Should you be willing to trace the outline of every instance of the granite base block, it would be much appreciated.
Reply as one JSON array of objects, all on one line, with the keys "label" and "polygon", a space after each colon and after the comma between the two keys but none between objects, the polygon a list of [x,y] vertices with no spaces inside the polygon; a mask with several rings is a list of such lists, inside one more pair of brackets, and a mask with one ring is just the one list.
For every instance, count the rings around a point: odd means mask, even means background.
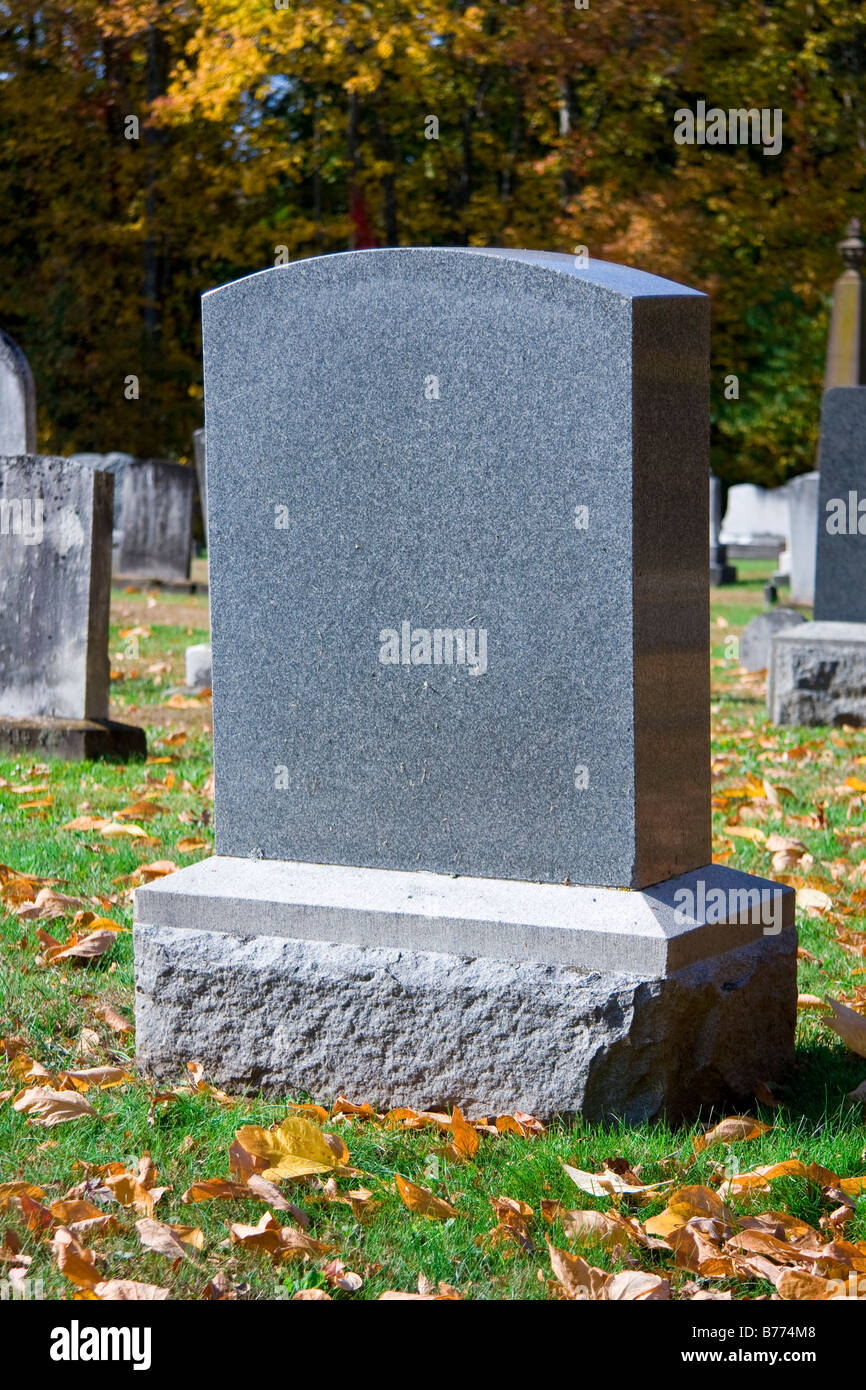
[{"label": "granite base block", "polygon": [[[792,890],[715,865],[643,892],[445,877],[437,875],[216,857],[137,890],[135,914],[137,1053],[139,1067],[156,1076],[173,1075],[195,1056],[222,1087],[291,1095],[304,1091],[327,1101],[342,1092],[378,1105],[459,1106],[475,1114],[520,1109],[545,1117],[558,1113],[645,1119],[663,1111],[678,1119],[706,1105],[748,1095],[755,1084],[779,1078],[792,1059],[796,1008],[796,942]],[[675,920],[676,884],[706,895],[721,887],[732,905],[726,921]],[[738,892],[774,893],[774,921],[765,926],[735,905]]]},{"label": "granite base block", "polygon": [[13,755],[22,752],[37,752],[71,762],[102,759],[121,761],[146,757],[147,751],[145,731],[137,726],[110,720],[51,718],[14,719],[3,717],[0,721],[0,752]]},{"label": "granite base block", "polygon": [[773,636],[768,678],[767,701],[772,721],[779,725],[807,726],[866,725],[866,623],[823,621],[803,624]]},{"label": "granite base block", "polygon": [[700,1107],[748,1097],[757,1082],[778,1080],[792,1061],[796,1013],[796,932],[791,928],[662,978],[437,953],[160,927],[138,923],[135,928],[137,1059],[140,1070],[155,1076],[175,1076],[189,1058],[199,1059],[218,1086],[291,1096],[304,1092],[326,1102],[343,1093],[381,1108],[403,1105],[436,1110],[457,1105],[472,1115],[525,1111],[543,1118],[580,1112],[594,1120],[616,1115],[634,1123],[664,1112],[674,1121],[694,1114]]}]

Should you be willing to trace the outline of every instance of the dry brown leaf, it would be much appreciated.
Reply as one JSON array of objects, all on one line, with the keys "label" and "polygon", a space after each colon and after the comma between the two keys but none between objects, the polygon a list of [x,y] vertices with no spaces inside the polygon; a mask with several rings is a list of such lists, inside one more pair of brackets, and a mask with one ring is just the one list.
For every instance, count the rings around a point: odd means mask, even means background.
[{"label": "dry brown leaf", "polygon": [[396,1185],[401,1201],[410,1211],[433,1219],[446,1220],[459,1215],[458,1211],[446,1201],[436,1196],[428,1190],[406,1180],[400,1174],[395,1174]]},{"label": "dry brown leaf", "polygon": [[134,1030],[134,1025],[126,1019],[108,1003],[103,1003],[95,1006],[93,1010],[95,1016],[105,1022],[113,1032],[121,1034],[131,1034]]},{"label": "dry brown leaf", "polygon": [[135,1222],[142,1246],[173,1259],[189,1257],[191,1250],[201,1250],[204,1243],[204,1235],[202,1229],[186,1226],[174,1226],[146,1217]]},{"label": "dry brown leaf", "polygon": [[721,1121],[703,1135],[695,1139],[694,1150],[696,1154],[718,1143],[731,1144],[756,1138],[771,1131],[769,1126],[749,1116],[732,1116]]},{"label": "dry brown leaf", "polygon": [[55,919],[59,917],[70,916],[80,910],[88,910],[88,904],[80,899],[55,892],[53,889],[47,887],[39,890],[34,901],[23,903],[14,909],[15,915],[22,920]]},{"label": "dry brown leaf", "polygon": [[208,841],[200,837],[194,836],[182,838],[176,845],[177,852],[184,854],[192,853],[209,847]]},{"label": "dry brown leaf", "polygon": [[117,933],[114,929],[97,929],[80,938],[74,938],[58,947],[50,947],[43,956],[43,964],[50,964],[71,958],[94,959],[106,953],[116,943]]},{"label": "dry brown leaf", "polygon": [[275,1184],[264,1178],[261,1174],[251,1173],[247,1179],[247,1187],[255,1196],[264,1201],[271,1207],[277,1210],[290,1212],[301,1227],[307,1229],[310,1223],[310,1216],[300,1208],[286,1200]]},{"label": "dry brown leaf", "polygon": [[85,1096],[76,1091],[55,1091],[47,1087],[37,1087],[26,1090],[17,1097],[13,1103],[13,1110],[29,1115],[33,1123],[47,1127],[87,1117],[95,1116],[96,1112]]},{"label": "dry brown leaf", "polygon": [[99,1301],[157,1301],[169,1299],[170,1289],[131,1280],[113,1279],[92,1285],[92,1292]]},{"label": "dry brown leaf", "polygon": [[101,1277],[96,1264],[96,1252],[84,1248],[73,1234],[64,1227],[59,1227],[54,1233],[51,1244],[58,1268],[65,1277],[80,1288],[88,1288],[99,1282]]},{"label": "dry brown leaf", "polygon": [[234,1200],[247,1198],[249,1194],[247,1184],[229,1179],[221,1178],[214,1178],[194,1182],[191,1187],[184,1192],[181,1200],[187,1204],[213,1200]]},{"label": "dry brown leaf", "polygon": [[718,1221],[724,1226],[732,1228],[736,1225],[736,1218],[713,1189],[698,1184],[678,1189],[668,1199],[668,1205],[664,1211],[643,1223],[647,1234],[666,1239],[674,1231],[695,1217],[708,1217]]},{"label": "dry brown leaf", "polygon": [[826,1301],[840,1296],[838,1283],[807,1272],[800,1269],[784,1269],[775,1283],[776,1292],[781,1299],[792,1301]]}]

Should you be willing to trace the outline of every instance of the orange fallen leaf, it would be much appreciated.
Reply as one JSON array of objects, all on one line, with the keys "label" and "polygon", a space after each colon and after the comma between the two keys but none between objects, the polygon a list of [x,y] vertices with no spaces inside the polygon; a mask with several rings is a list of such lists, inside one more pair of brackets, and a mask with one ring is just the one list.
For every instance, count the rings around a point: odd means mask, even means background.
[{"label": "orange fallen leaf", "polygon": [[445,1200],[437,1197],[430,1191],[406,1180],[400,1174],[395,1174],[397,1189],[401,1200],[408,1209],[416,1214],[439,1220],[447,1220],[458,1216],[459,1212]]}]

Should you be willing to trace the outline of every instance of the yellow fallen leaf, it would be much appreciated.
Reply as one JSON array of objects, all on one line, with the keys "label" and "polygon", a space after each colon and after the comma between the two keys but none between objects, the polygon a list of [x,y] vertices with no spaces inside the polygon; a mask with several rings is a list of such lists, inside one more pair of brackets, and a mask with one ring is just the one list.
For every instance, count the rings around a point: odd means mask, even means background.
[{"label": "yellow fallen leaf", "polygon": [[299,1115],[289,1115],[279,1126],[266,1130],[258,1126],[245,1126],[236,1131],[236,1140],[247,1152],[265,1159],[269,1164],[262,1174],[266,1179],[298,1178],[329,1171],[348,1162],[349,1155],[343,1140],[331,1135],[331,1144],[319,1128]]}]

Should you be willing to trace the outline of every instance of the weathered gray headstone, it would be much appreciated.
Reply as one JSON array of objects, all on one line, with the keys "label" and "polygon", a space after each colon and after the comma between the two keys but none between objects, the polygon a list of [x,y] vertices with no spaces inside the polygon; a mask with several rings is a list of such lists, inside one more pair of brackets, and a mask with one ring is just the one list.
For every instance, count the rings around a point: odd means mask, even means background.
[{"label": "weathered gray headstone", "polygon": [[[325,1095],[344,1086],[371,1099],[629,1114],[684,1109],[771,1073],[791,1057],[795,1010],[791,891],[709,865],[709,640],[707,614],[708,303],[701,294],[627,268],[535,252],[403,249],[323,257],[264,272],[204,296],[204,330],[213,648],[217,856],[137,893],[138,1058],[146,1070],[175,1069],[194,1028],[198,1053],[215,1076]],[[269,1041],[262,1034],[264,1000],[272,1012]],[[764,893],[768,917],[751,912]]]},{"label": "weathered gray headstone", "polygon": [[816,621],[866,623],[866,387],[839,387],[825,393],[823,400],[819,452],[820,489],[818,515],[818,534],[814,616]]},{"label": "weathered gray headstone", "polygon": [[112,566],[115,579],[176,581],[189,579],[192,541],[192,509],[196,477],[192,469],[161,459],[137,459],[127,454],[116,452],[107,454],[75,454],[72,459],[112,473],[115,477],[114,539]]},{"label": "weathered gray headstone", "polygon": [[814,602],[820,473],[813,471],[794,478],[786,486],[789,505],[790,523],[790,598],[794,602],[810,605]]},{"label": "weathered gray headstone", "polygon": [[805,622],[804,616],[795,609],[779,607],[769,610],[755,617],[747,624],[741,640],[739,662],[741,667],[747,671],[754,672],[768,669],[770,664],[771,642],[774,634]]},{"label": "weathered gray headstone", "polygon": [[5,750],[38,747],[67,758],[145,752],[144,733],[139,729],[109,721],[109,676],[108,643],[111,526],[113,481],[111,475],[58,458],[27,455],[0,457],[0,744]]},{"label": "weathered gray headstone", "polygon": [[36,404],[34,383],[30,367],[25,355],[11,337],[0,330],[0,456],[15,456],[33,453],[36,448]]},{"label": "weathered gray headstone", "polygon": [[769,489],[752,484],[742,483],[728,488],[727,503],[721,530],[721,539],[731,557],[742,558],[775,558],[787,546],[789,539],[789,520],[787,498],[784,487]]}]

